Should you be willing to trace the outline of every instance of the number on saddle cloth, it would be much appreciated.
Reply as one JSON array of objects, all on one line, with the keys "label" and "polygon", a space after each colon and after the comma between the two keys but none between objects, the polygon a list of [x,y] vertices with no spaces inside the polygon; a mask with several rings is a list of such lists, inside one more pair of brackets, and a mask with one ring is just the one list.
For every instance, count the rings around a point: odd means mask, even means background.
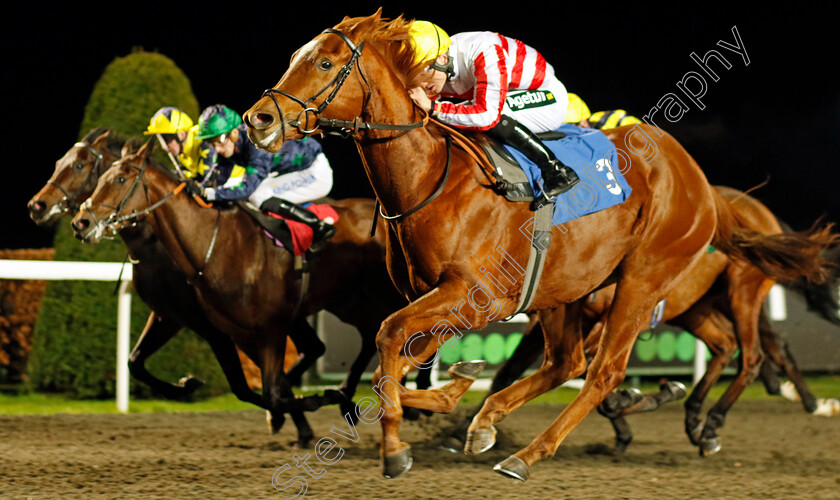
[{"label": "number on saddle cloth", "polygon": [[[584,128],[571,124],[564,124],[555,131],[539,135],[546,146],[550,148],[561,162],[574,170],[582,181],[570,190],[556,197],[553,221],[555,225],[620,204],[629,197],[631,189],[619,170],[618,155],[614,144],[600,130]],[[506,199],[516,202],[533,202],[540,192],[537,180],[541,179],[540,169],[517,150],[507,145],[503,146],[488,140],[483,147],[494,166]]]}]

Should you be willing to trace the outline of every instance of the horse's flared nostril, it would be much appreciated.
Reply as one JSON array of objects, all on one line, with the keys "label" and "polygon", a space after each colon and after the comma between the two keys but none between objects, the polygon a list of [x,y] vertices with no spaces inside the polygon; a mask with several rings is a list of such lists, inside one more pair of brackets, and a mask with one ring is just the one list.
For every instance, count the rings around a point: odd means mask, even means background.
[{"label": "horse's flared nostril", "polygon": [[32,200],[28,205],[28,209],[31,215],[39,215],[43,213],[46,209],[46,203],[42,201],[38,200]]},{"label": "horse's flared nostril", "polygon": [[259,130],[264,130],[270,127],[275,121],[275,119],[273,115],[269,113],[259,112],[249,113],[245,115],[245,122],[250,127]]},{"label": "horse's flared nostril", "polygon": [[86,219],[82,218],[74,221],[71,224],[74,230],[77,234],[87,229],[90,225],[90,221]]}]

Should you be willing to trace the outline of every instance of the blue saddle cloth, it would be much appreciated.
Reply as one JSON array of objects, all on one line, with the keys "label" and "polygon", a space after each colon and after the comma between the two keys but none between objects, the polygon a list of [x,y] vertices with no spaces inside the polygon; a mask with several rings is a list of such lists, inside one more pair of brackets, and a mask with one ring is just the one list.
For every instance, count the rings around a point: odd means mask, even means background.
[{"label": "blue saddle cloth", "polygon": [[[601,130],[584,128],[571,124],[565,124],[556,130],[567,135],[563,138],[544,142],[554,153],[558,160],[570,167],[577,173],[581,181],[574,188],[556,197],[552,224],[557,225],[622,203],[630,196],[631,188],[619,170],[618,157],[615,146]],[[529,180],[535,195],[543,196],[536,180],[542,177],[538,167],[518,151],[508,146],[504,146],[517,161],[518,161]]]}]

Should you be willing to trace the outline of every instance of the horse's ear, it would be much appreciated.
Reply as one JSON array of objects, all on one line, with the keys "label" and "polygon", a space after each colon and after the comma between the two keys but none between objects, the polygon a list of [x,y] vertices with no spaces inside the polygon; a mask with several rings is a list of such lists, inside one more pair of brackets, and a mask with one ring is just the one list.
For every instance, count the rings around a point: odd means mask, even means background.
[{"label": "horse's ear", "polygon": [[95,139],[91,145],[95,149],[102,149],[103,146],[107,145],[108,138],[110,134],[111,130],[107,130],[101,134]]},{"label": "horse's ear", "polygon": [[145,160],[149,157],[154,148],[155,143],[151,138],[143,144],[137,152],[137,155]]},{"label": "horse's ear", "polygon": [[128,141],[122,146],[121,151],[121,157],[125,157],[133,153],[134,148],[130,141]]}]

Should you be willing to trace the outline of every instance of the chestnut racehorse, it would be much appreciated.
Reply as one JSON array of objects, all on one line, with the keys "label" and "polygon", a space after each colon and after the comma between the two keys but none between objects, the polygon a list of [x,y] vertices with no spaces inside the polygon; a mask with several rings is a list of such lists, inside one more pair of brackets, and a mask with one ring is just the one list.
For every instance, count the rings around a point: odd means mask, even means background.
[{"label": "chestnut racehorse", "polygon": [[[714,430],[723,423],[724,416],[744,387],[744,378],[751,380],[759,369],[768,392],[779,395],[778,383],[771,371],[781,368],[795,386],[805,411],[815,412],[821,402],[810,391],[785,343],[772,328],[762,308],[760,315],[758,336],[761,351],[767,357],[757,367],[749,364],[761,357],[743,356],[743,351],[756,348],[754,335],[742,341],[739,337],[743,330],[735,327],[735,311],[745,304],[729,299],[734,296],[751,297],[752,302],[762,304],[765,294],[752,295],[753,281],[745,278],[760,271],[745,269],[719,252],[710,252],[701,257],[688,273],[676,283],[666,298],[666,304],[661,321],[687,329],[708,346],[713,356],[707,371],[686,402],[686,431],[692,442],[700,447],[701,454],[706,455],[719,451],[720,441]],[[632,439],[632,434],[623,416],[640,411],[651,411],[681,394],[682,390],[667,382],[658,393],[644,395],[641,400],[622,408],[622,398],[611,394],[598,409],[610,419],[616,431],[616,450],[623,451]],[[522,341],[509,360],[499,370],[494,378],[488,396],[512,384],[538,357],[542,349],[542,333],[537,322],[531,321]],[[735,212],[749,227],[767,234],[779,233],[781,228],[776,218],[762,203],[745,193],[731,188],[718,186],[717,192],[730,203]],[[582,320],[587,359],[594,356],[601,330],[603,316],[609,308],[616,287],[610,286],[593,293],[586,301]],[[740,347],[741,351],[739,375],[730,383],[731,387],[709,412],[705,428],[700,423],[699,412],[709,391]],[[810,293],[804,296],[816,311],[837,310],[836,300],[833,307],[812,297],[818,294]],[[452,436],[462,442],[468,421],[453,431]],[[830,280],[819,288],[837,287],[837,276]],[[740,293],[736,293],[739,287],[746,287]]]},{"label": "chestnut racehorse", "polygon": [[[292,253],[275,245],[247,213],[238,206],[203,208],[182,192],[183,183],[170,172],[148,159],[154,143],[148,142],[136,152],[125,152],[100,179],[96,189],[71,222],[78,236],[85,241],[96,241],[109,231],[144,220],[173,262],[188,278],[198,293],[198,301],[209,320],[228,336],[262,370],[262,404],[272,411],[271,417],[287,411],[293,415],[313,410],[324,404],[339,403],[344,414],[354,419],[356,411],[351,400],[363,370],[375,351],[374,337],[383,318],[406,303],[391,283],[384,264],[385,240],[369,238],[373,200],[357,199],[339,201],[331,204],[338,213],[337,232],[321,252],[309,260],[310,274],[308,290],[299,304],[299,284]],[[299,346],[318,338],[305,317],[325,309],[358,329],[362,335],[363,347],[340,391],[296,399],[282,367],[287,335]]]},{"label": "chestnut racehorse", "polygon": [[[366,18],[346,18],[296,51],[284,76],[244,115],[252,142],[270,151],[278,151],[284,141],[331,129],[354,137],[383,214],[390,218],[390,264],[403,260],[406,268],[392,271],[392,279],[412,303],[385,319],[376,339],[381,361],[374,382],[382,403],[378,417],[383,431],[381,451],[386,477],[396,477],[411,466],[410,446],[399,438],[402,405],[439,412],[451,412],[476,374],[464,373],[442,389],[409,391],[398,381],[417,364],[431,357],[448,338],[461,335],[460,328],[475,329],[516,312],[522,287],[517,279],[500,288],[502,276],[517,277],[528,258],[529,241],[518,232],[534,218],[527,204],[506,203],[486,184],[481,165],[462,149],[450,147],[450,133],[414,105],[405,88],[424,67],[415,63],[408,33],[410,23],[401,17],[389,22],[379,12]],[[493,424],[533,397],[585,372],[587,377],[579,393],[551,426],[526,447],[496,466],[498,472],[525,480],[533,463],[554,453],[567,434],[623,380],[627,361],[638,332],[660,300],[711,244],[731,257],[756,263],[768,277],[789,280],[804,274],[817,279],[824,271],[815,257],[825,242],[798,249],[796,260],[779,260],[775,236],[763,237],[743,227],[726,202],[716,194],[691,156],[669,134],[645,125],[612,129],[606,135],[616,146],[638,152],[655,147],[657,155],[632,154],[622,171],[633,192],[623,203],[566,223],[564,232],[552,228],[554,243],[548,251],[542,278],[528,311],[538,311],[545,338],[545,361],[538,371],[488,399],[470,427],[470,439],[480,442],[492,441]],[[581,300],[592,291],[615,282],[616,292],[595,357],[587,367],[581,334],[563,335],[565,331],[579,331]],[[481,259],[494,256],[501,266],[493,277]],[[768,289],[773,282],[768,278],[761,289]],[[656,141],[639,144],[645,136]]]}]

